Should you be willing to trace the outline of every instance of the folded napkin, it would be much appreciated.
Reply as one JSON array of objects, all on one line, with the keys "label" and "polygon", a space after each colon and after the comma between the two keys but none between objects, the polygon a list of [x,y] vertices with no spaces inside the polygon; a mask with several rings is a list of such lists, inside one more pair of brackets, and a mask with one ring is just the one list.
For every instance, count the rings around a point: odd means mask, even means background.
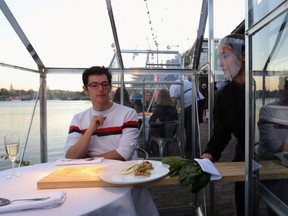
[{"label": "folded napkin", "polygon": [[273,154],[278,157],[281,161],[281,164],[285,166],[288,166],[288,152],[280,152]]},{"label": "folded napkin", "polygon": [[14,211],[26,210],[33,209],[49,208],[53,208],[58,206],[63,203],[66,197],[66,192],[59,191],[57,192],[40,193],[34,194],[29,194],[28,196],[14,197],[10,197],[11,200],[15,199],[34,198],[49,197],[51,198],[41,201],[16,201],[4,206],[0,206],[0,213]]},{"label": "folded napkin", "polygon": [[222,178],[222,176],[219,172],[215,166],[209,159],[206,158],[202,159],[196,158],[193,160],[197,161],[203,171],[208,173],[211,174],[210,179],[211,180],[218,180]]},{"label": "folded napkin", "polygon": [[83,164],[99,164],[103,161],[104,157],[96,157],[94,158],[75,159],[70,159],[66,158],[58,159],[59,160],[55,161],[55,165],[59,166],[64,165],[75,165],[80,164],[78,165]]}]

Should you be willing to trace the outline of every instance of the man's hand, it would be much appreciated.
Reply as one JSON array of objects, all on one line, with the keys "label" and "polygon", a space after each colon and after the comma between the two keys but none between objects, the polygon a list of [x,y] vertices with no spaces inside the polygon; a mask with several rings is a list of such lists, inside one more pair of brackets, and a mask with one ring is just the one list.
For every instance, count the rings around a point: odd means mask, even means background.
[{"label": "man's hand", "polygon": [[202,154],[201,158],[206,158],[212,161],[214,160],[213,156],[212,155],[208,153],[203,153],[205,154]]},{"label": "man's hand", "polygon": [[89,146],[89,142],[92,135],[95,131],[98,128],[103,125],[104,122],[106,118],[102,115],[98,115],[100,116],[93,116],[92,118],[89,126],[85,133],[77,143],[70,147],[66,153],[66,158],[76,159],[83,158],[87,156],[87,151]]},{"label": "man's hand", "polygon": [[100,115],[96,116],[93,116],[90,122],[90,124],[87,130],[88,131],[91,133],[92,133],[101,126],[102,126],[106,118],[106,116]]}]

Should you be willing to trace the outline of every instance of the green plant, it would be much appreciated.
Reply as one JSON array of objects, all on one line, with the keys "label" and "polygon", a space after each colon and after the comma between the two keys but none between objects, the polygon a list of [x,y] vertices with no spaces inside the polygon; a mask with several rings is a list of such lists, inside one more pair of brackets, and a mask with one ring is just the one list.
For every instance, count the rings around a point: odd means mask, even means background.
[{"label": "green plant", "polygon": [[172,176],[179,175],[179,182],[184,186],[191,186],[191,191],[192,193],[196,193],[198,192],[208,184],[210,180],[210,174],[203,171],[200,166],[196,161],[194,161],[184,158],[177,156],[173,156],[169,157],[166,157],[162,159],[162,163],[170,165],[169,170],[169,176]]},{"label": "green plant", "polygon": [[[27,161],[23,160],[21,164],[21,166],[27,166],[31,165],[30,162],[31,161]],[[9,160],[9,159],[8,155],[1,155],[1,157],[0,158],[4,160]],[[18,166],[20,162],[21,161],[17,160],[16,159],[15,164],[18,164]]]}]

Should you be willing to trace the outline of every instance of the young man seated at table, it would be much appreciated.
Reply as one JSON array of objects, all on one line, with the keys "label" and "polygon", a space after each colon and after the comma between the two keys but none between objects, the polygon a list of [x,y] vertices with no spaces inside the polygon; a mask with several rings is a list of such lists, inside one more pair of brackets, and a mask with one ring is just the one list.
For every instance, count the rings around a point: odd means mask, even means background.
[{"label": "young man seated at table", "polygon": [[64,151],[66,158],[76,159],[90,157],[103,157],[106,159],[113,159],[125,161],[137,158],[135,150],[139,131],[138,128],[138,117],[136,112],[134,109],[118,104],[111,102],[109,97],[111,89],[111,79],[112,77],[108,69],[104,67],[94,66],[85,70],[82,75],[83,87],[84,92],[89,96],[93,106],[77,114],[72,119],[69,130]]}]

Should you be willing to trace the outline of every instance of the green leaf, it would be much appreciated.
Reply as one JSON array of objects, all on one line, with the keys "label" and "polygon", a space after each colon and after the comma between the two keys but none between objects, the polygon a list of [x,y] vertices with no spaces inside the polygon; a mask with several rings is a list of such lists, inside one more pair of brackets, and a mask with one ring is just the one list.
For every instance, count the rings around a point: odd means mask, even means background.
[{"label": "green leaf", "polygon": [[192,193],[197,193],[207,185],[210,181],[210,174],[205,172],[203,172],[199,175],[196,175],[192,180],[191,182],[192,186]]},{"label": "green leaf", "polygon": [[3,155],[2,154],[1,159],[8,160],[8,158],[9,160],[8,155]]},{"label": "green leaf", "polygon": [[191,186],[191,191],[192,193],[196,193],[200,191],[202,189],[209,183],[210,179],[210,174],[202,171],[202,170],[199,164],[195,161],[192,162],[191,160],[177,156],[172,156],[170,157],[166,157],[162,159],[162,163],[171,165],[170,166],[169,171],[169,176],[172,176],[179,175],[179,181],[181,185],[186,186]]},{"label": "green leaf", "polygon": [[210,180],[210,174],[205,172],[203,172],[201,168],[197,162],[193,162],[195,163],[189,163],[182,167],[179,173],[179,180],[182,186],[187,186],[191,185],[192,190],[191,188],[192,193],[196,193],[198,192],[208,184]]},{"label": "green leaf", "polygon": [[170,166],[169,169],[169,176],[172,176],[179,175],[179,172],[182,167],[183,166],[188,163],[191,163],[191,160],[182,157],[176,156],[172,156],[168,157],[165,157],[161,160],[163,164],[168,164]]},{"label": "green leaf", "polygon": [[[23,160],[21,164],[21,166],[27,166],[31,165],[30,162],[31,161],[27,161]],[[1,155],[0,158],[5,160],[9,160],[9,159],[8,155]],[[15,160],[15,164],[19,164],[21,162],[19,160]]]},{"label": "green leaf", "polygon": [[194,177],[195,179],[195,175],[198,175],[197,168],[193,163],[189,163],[185,165],[181,168],[181,169],[179,173],[179,180],[182,185],[186,186],[190,185],[193,179]]}]

